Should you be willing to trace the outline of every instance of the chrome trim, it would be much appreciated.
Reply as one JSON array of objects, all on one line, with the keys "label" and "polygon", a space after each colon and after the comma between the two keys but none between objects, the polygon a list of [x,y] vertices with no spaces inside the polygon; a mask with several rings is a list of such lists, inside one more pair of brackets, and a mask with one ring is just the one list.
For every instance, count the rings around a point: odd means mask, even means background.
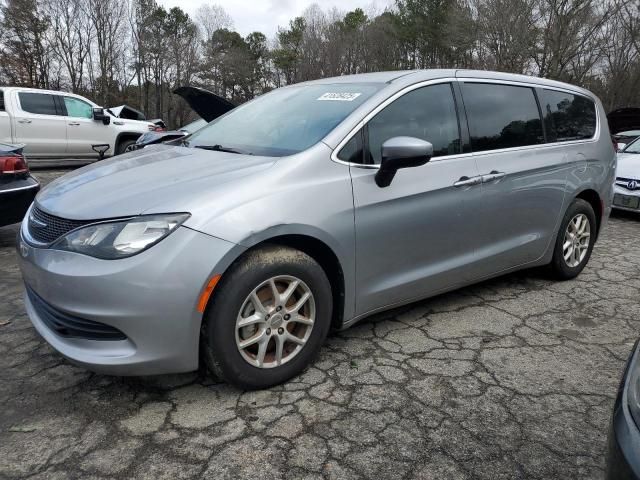
[{"label": "chrome trim", "polygon": [[474,156],[480,156],[490,154],[542,148],[551,148],[559,146],[598,142],[600,138],[601,128],[601,121],[599,109],[595,98],[581,92],[567,88],[546,85],[542,83],[533,83],[510,80],[489,79],[465,77],[447,77],[443,78],[427,80],[410,85],[400,90],[384,101],[367,114],[343,139],[331,153],[331,160],[340,164],[356,168],[379,169],[379,165],[362,164],[344,161],[337,157],[338,153],[351,138],[374,116],[387,106],[398,98],[411,91],[422,87],[436,84],[458,82],[491,83],[553,90],[582,96],[593,101],[596,107],[596,130],[592,138],[560,142],[553,142],[483,151],[440,156],[432,159],[430,162]]},{"label": "chrome trim", "polygon": [[0,195],[4,193],[7,193],[19,191],[31,189],[40,187],[40,184],[37,182],[36,184],[22,187],[18,187],[10,189],[6,189],[0,190]]}]

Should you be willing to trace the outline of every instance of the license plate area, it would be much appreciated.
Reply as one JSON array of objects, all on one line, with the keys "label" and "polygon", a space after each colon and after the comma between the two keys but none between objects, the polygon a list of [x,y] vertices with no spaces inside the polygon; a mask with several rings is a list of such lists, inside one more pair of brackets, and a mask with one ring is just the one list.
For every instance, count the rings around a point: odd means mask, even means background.
[{"label": "license plate area", "polygon": [[615,194],[613,203],[616,206],[633,209],[638,209],[640,202],[640,197],[619,194]]}]

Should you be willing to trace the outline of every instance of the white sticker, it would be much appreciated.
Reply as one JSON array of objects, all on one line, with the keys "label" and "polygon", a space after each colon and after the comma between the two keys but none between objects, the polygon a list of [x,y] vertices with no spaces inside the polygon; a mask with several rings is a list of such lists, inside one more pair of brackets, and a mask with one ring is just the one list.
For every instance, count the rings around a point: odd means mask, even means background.
[{"label": "white sticker", "polygon": [[360,93],[336,92],[327,92],[320,96],[317,100],[322,101],[352,101],[362,94]]}]

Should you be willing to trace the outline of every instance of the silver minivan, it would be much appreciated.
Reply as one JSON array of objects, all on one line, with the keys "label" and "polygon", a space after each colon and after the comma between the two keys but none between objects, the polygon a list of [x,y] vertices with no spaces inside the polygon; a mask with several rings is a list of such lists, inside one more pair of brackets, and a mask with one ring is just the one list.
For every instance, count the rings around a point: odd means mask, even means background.
[{"label": "silver minivan", "polygon": [[221,378],[244,388],[263,388],[289,379],[311,362],[331,328],[347,328],[370,314],[523,268],[547,265],[559,280],[576,277],[585,266],[611,208],[616,160],[602,104],[593,94],[575,86],[537,78],[481,71],[428,70],[376,73],[325,79],[281,88],[234,109],[175,145],[159,145],[73,171],[40,191],[21,226],[18,245],[28,315],[39,333],[68,359],[96,371],[124,376],[192,371],[202,361]]}]

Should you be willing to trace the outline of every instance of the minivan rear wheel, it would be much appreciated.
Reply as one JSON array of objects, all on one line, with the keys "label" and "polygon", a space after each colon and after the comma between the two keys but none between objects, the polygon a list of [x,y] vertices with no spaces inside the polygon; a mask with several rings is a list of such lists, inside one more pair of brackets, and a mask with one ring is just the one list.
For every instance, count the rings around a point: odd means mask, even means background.
[{"label": "minivan rear wheel", "polygon": [[216,288],[206,311],[201,331],[201,351],[204,362],[213,373],[221,379],[244,389],[255,389],[266,388],[283,382],[299,373],[308,365],[319,350],[327,335],[331,324],[332,300],[330,284],[322,267],[309,256],[302,252],[291,248],[272,245],[249,252],[233,265],[223,276]]},{"label": "minivan rear wheel", "polygon": [[553,273],[556,278],[563,280],[575,278],[584,268],[588,262],[595,242],[597,227],[595,214],[591,205],[583,199],[575,198],[564,215],[556,240],[551,267]]}]

